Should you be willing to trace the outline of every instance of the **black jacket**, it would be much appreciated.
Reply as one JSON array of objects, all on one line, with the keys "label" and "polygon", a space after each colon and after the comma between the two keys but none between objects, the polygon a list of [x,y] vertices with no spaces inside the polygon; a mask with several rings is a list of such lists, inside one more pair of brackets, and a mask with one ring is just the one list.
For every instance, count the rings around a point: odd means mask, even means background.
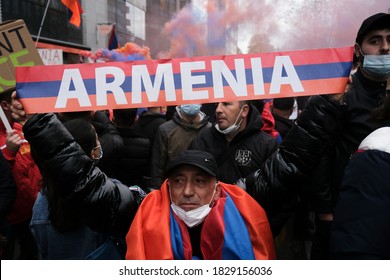
[{"label": "black jacket", "polygon": [[278,150],[270,157],[269,157],[261,168],[246,178],[245,185],[242,181],[240,184],[250,195],[256,199],[265,210],[267,214],[273,234],[276,236],[280,231],[289,217],[296,198],[300,191],[300,187],[305,180],[311,173],[321,158],[326,149],[331,145],[339,131],[343,108],[339,103],[326,96],[313,96],[306,105],[305,110],[301,113],[293,127],[281,143]]},{"label": "black jacket", "polygon": [[334,213],[334,219],[331,231],[331,254],[334,259],[390,259],[390,209],[390,190],[389,186],[390,176],[390,151],[389,147],[390,131],[390,127],[384,127],[375,131],[365,138],[358,148],[358,152],[354,154],[347,165],[340,189],[339,196]]},{"label": "black jacket", "polygon": [[119,159],[116,164],[115,178],[119,180],[123,183],[128,186],[137,185],[144,189],[146,189],[147,186],[145,182],[145,178],[150,176],[150,161],[151,143],[149,139],[141,136],[137,133],[131,128],[116,127],[123,140],[124,146]]},{"label": "black jacket", "polygon": [[50,180],[51,184],[59,188],[66,203],[79,210],[80,216],[92,230],[118,235],[125,237],[138,207],[140,200],[137,192],[130,191],[128,187],[116,180],[112,180],[96,166],[91,158],[87,156],[71,135],[57,118],[54,114],[37,114],[27,121],[23,128],[25,138],[29,141],[33,158],[40,170],[44,181]]},{"label": "black jacket", "polygon": [[277,142],[273,137],[261,130],[263,122],[259,113],[256,108],[252,105],[250,111],[246,128],[237,134],[231,142],[228,142],[223,134],[216,130],[215,126],[210,127],[196,137],[192,142],[188,149],[207,151],[212,154],[218,162],[218,170],[217,179],[223,182],[233,184],[239,179],[247,176],[261,167],[265,160],[277,150]]},{"label": "black jacket", "polygon": [[116,162],[120,159],[122,155],[121,153],[123,149],[123,141],[117,130],[106,114],[100,111],[96,111],[92,123],[94,127],[99,138],[100,143],[104,154],[104,157],[99,161],[98,166],[107,176],[111,177],[115,177],[115,172]]},{"label": "black jacket", "polygon": [[283,139],[287,134],[293,126],[294,122],[293,120],[280,116],[276,114],[272,114],[275,120],[275,128],[280,134],[282,138]]},{"label": "black jacket", "polygon": [[333,225],[331,235],[331,250],[333,259],[390,259],[390,190],[389,186],[390,174],[389,170],[390,166],[390,153],[379,150],[368,150],[370,151],[360,152],[352,157],[345,171],[345,175],[340,190],[340,195],[335,208]]},{"label": "black jacket", "polygon": [[141,135],[141,136],[149,139],[151,143],[152,147],[153,145],[154,139],[159,126],[164,123],[166,122],[166,120],[165,115],[163,115],[155,113],[151,113],[147,111],[144,111],[139,117],[137,121],[133,124],[134,131]]},{"label": "black jacket", "polygon": [[382,104],[386,95],[386,82],[375,82],[364,77],[359,69],[353,76],[351,87],[349,92],[345,94],[344,101],[346,104],[346,110],[342,119],[342,129],[334,146],[330,147],[311,177],[309,190],[310,194],[309,198],[310,208],[314,211],[320,213],[332,213],[335,204],[337,200],[338,191],[344,172],[346,166],[350,158],[356,151],[361,141],[369,134],[377,128],[384,126],[384,124],[374,120],[371,114],[373,109],[376,108]]},{"label": "black jacket", "polygon": [[16,193],[17,189],[11,171],[10,167],[7,161],[0,150],[0,228],[6,220],[7,215],[16,197]]}]

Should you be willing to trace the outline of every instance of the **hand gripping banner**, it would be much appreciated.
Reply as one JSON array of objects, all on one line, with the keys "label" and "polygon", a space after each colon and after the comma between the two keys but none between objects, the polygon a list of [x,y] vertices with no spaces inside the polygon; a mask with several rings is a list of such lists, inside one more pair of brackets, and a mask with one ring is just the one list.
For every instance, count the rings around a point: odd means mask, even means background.
[{"label": "hand gripping banner", "polygon": [[17,93],[27,113],[59,112],[164,106],[193,103],[208,103],[239,100],[268,99],[293,96],[304,96],[322,94],[343,93],[352,67],[353,47],[334,48],[254,54],[183,58],[177,59],[146,60],[129,62],[118,62],[45,66],[16,67]]}]

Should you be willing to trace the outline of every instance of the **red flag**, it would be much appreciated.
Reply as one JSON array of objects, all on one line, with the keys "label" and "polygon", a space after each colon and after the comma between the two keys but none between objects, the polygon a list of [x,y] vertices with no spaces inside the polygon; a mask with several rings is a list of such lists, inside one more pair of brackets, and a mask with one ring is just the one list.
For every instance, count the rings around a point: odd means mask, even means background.
[{"label": "red flag", "polygon": [[68,9],[68,14],[70,21],[70,23],[76,26],[76,27],[80,27],[81,19],[81,15],[83,12],[80,2],[77,0],[61,0],[61,1]]},{"label": "red flag", "polygon": [[115,25],[113,25],[111,33],[108,44],[108,49],[111,50],[119,48],[120,46],[117,39],[115,32]]}]

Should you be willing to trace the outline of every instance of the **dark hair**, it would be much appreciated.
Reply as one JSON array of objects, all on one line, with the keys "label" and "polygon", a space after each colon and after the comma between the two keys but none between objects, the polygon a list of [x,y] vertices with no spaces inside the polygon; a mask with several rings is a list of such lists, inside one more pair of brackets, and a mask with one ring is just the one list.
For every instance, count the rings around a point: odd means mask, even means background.
[{"label": "dark hair", "polygon": [[264,109],[265,104],[264,101],[259,99],[260,100],[252,100],[252,103],[257,110],[261,115]]},{"label": "dark hair", "polygon": [[81,147],[85,153],[85,154],[89,156],[91,151],[96,145],[96,132],[94,128],[90,122],[84,119],[72,119],[74,120],[69,120],[64,123],[65,128],[69,131],[75,140]]},{"label": "dark hair", "polygon": [[114,109],[113,112],[115,125],[121,127],[130,127],[135,121],[137,114],[137,109],[135,108],[131,109]]},{"label": "dark hair", "polygon": [[63,122],[64,122],[75,119],[82,119],[90,121],[92,120],[91,113],[91,111],[76,111],[74,112],[64,112],[60,114],[59,115],[59,119]]},{"label": "dark hair", "polygon": [[[50,219],[53,226],[58,232],[67,232],[78,228],[82,224],[79,213],[76,207],[66,202],[66,197],[63,189],[59,189],[49,181],[50,176],[44,176],[44,173],[42,173],[43,183],[45,187],[44,190],[48,200],[49,206]],[[95,130],[90,122],[84,119],[74,119],[67,121],[63,124],[73,137],[74,139],[80,146],[87,156],[90,156],[90,152],[96,145],[96,134]],[[45,172],[44,168],[43,172]]]},{"label": "dark hair", "polygon": [[284,110],[286,110],[293,109],[294,105],[295,99],[294,97],[287,97],[285,98],[277,98],[273,100],[273,107],[277,109]]}]

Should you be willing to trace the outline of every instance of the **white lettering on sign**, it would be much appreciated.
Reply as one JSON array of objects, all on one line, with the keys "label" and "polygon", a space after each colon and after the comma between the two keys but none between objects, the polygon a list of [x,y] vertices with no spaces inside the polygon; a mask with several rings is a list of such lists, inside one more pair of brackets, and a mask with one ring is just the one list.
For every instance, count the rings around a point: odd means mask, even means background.
[{"label": "white lettering on sign", "polygon": [[[66,108],[67,103],[68,99],[76,99],[79,101],[80,107],[88,107],[92,105],[89,99],[88,94],[82,79],[79,69],[64,69],[63,75],[58,95],[55,106],[55,108]],[[73,82],[74,90],[71,90],[71,85]]]},{"label": "white lettering on sign", "polygon": [[[163,93],[166,102],[173,102],[177,100],[176,91],[178,86],[174,81],[173,65],[169,63],[157,64],[153,80],[146,65],[131,65],[131,104],[141,104],[145,102],[159,102]],[[239,58],[234,60],[235,69],[229,69],[224,60],[211,60],[212,87],[215,99],[223,99],[225,95],[225,87],[223,83],[224,79],[232,91],[237,97],[248,97],[248,87],[244,59]],[[106,106],[108,102],[107,94],[111,91],[117,105],[126,105],[130,103],[123,89],[123,85],[126,79],[126,75],[122,67],[104,66],[95,68],[96,96],[96,106]],[[180,62],[179,64],[181,85],[182,101],[189,101],[209,99],[209,90],[194,89],[195,86],[202,85],[206,88],[206,76],[198,72],[206,69],[204,61]],[[79,69],[65,69],[63,75],[55,108],[65,108],[67,103],[68,99],[77,99],[81,107],[90,107],[91,103]],[[275,56],[269,94],[276,94],[280,93],[282,85],[290,85],[294,92],[303,92],[304,89],[293,64],[289,56]],[[261,58],[251,58],[251,62],[254,95],[265,95],[265,86]],[[70,90],[73,83],[74,90]],[[164,91],[161,89],[164,84]]]},{"label": "white lettering on sign", "polygon": [[[295,69],[289,56],[276,56],[273,71],[270,90],[270,94],[276,94],[280,93],[281,89],[281,85],[291,85],[294,92],[303,92],[304,89]],[[287,76],[283,76],[283,68],[285,69]]]},{"label": "white lettering on sign", "polygon": [[224,98],[224,92],[223,81],[222,77],[224,77],[236,96],[248,96],[247,87],[245,70],[244,59],[235,59],[235,67],[236,79],[233,75],[231,71],[228,67],[223,60],[212,61],[212,73],[214,89],[214,96],[217,98]]},{"label": "white lettering on sign", "polygon": [[38,52],[45,66],[46,65],[62,65],[63,63],[63,53],[62,49],[37,49]]},{"label": "white lettering on sign", "polygon": [[[107,105],[107,93],[111,91],[113,95],[117,104],[128,104],[126,98],[124,91],[121,87],[125,80],[125,74],[121,68],[117,67],[100,67],[95,69],[96,80],[96,104],[99,106],[103,105]],[[113,77],[113,81],[109,83],[107,80],[109,77]]]},{"label": "white lettering on sign", "polygon": [[166,101],[176,101],[175,86],[173,74],[172,64],[168,63],[164,64],[158,64],[157,67],[155,76],[153,84],[149,73],[146,65],[134,65],[132,68],[132,104],[138,104],[142,103],[142,85],[144,85],[145,90],[148,100],[152,102],[158,100],[159,94],[161,90],[161,85],[164,80],[165,94]]},{"label": "white lettering on sign", "polygon": [[192,86],[199,84],[205,84],[206,80],[205,75],[197,75],[193,76],[191,71],[198,70],[205,70],[205,61],[198,61],[196,62],[184,62],[180,63],[181,78],[182,88],[182,96],[183,100],[195,100],[208,98],[209,94],[208,90],[194,90]]}]

